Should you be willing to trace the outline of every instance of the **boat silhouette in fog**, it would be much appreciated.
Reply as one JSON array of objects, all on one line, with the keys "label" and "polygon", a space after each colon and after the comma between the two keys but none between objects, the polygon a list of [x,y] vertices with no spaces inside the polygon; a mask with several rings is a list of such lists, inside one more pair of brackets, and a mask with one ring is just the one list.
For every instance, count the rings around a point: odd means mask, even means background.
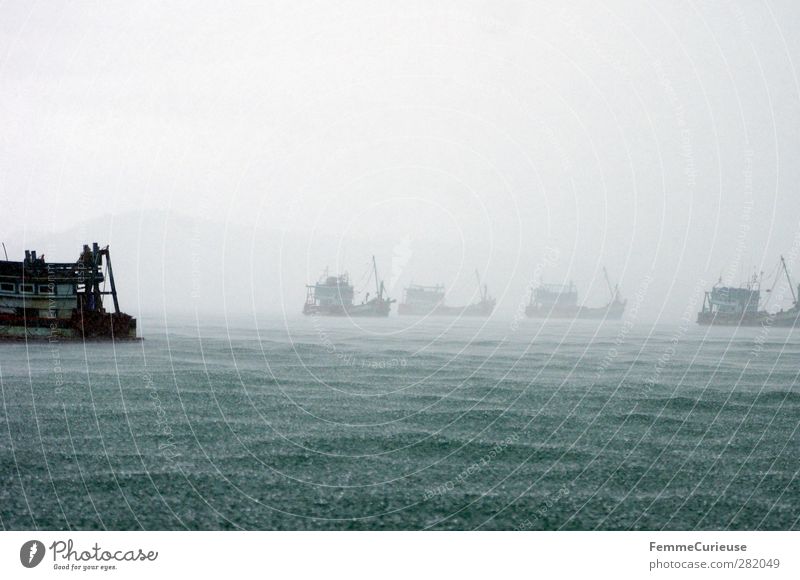
[{"label": "boat silhouette in fog", "polygon": [[[697,323],[701,325],[746,326],[776,326],[789,327],[800,326],[800,306],[797,301],[800,293],[800,285],[794,287],[782,255],[776,275],[782,271],[786,278],[793,302],[792,308],[771,312],[761,307],[761,280],[755,275],[744,285],[737,287],[722,286],[721,282],[705,293],[702,307],[697,317]],[[777,275],[772,288],[764,291],[771,295],[777,282]]]},{"label": "boat silhouette in fog", "polygon": [[405,289],[403,301],[398,305],[398,315],[406,315],[425,316],[429,315],[442,316],[480,316],[487,317],[492,313],[496,304],[495,298],[489,296],[487,285],[481,283],[480,274],[476,271],[480,296],[477,302],[464,306],[452,306],[445,304],[445,287],[440,284],[432,286],[427,286],[411,284]]},{"label": "boat silhouette in fog", "polygon": [[370,299],[370,292],[366,293],[364,300],[360,304],[355,304],[355,290],[347,273],[332,276],[328,274],[327,269],[320,280],[316,284],[306,286],[307,290],[306,300],[303,309],[303,314],[315,316],[381,317],[386,317],[390,314],[391,304],[396,301],[386,296],[384,282],[379,279],[375,257],[372,256],[372,266],[376,287],[376,295]]},{"label": "boat silhouette in fog", "polygon": [[611,297],[606,305],[599,307],[589,307],[579,305],[577,288],[571,280],[568,284],[541,284],[532,291],[530,301],[525,311],[527,316],[531,318],[591,319],[619,319],[623,316],[627,301],[620,298],[619,290],[617,285],[612,286],[605,267],[603,270],[605,278]]},{"label": "boat silhouette in fog", "polygon": [[[95,242],[91,248],[85,244],[77,261],[68,263],[49,263],[34,251],[26,251],[24,261],[0,260],[0,339],[78,339],[136,340],[136,319],[120,311],[109,247],[101,248]],[[104,302],[105,296],[111,296],[114,312],[107,312]]]}]

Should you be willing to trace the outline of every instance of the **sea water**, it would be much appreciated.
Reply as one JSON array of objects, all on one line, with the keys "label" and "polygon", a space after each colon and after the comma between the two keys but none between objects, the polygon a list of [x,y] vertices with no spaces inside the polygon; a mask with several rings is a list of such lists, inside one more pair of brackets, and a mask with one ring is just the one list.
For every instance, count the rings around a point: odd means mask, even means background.
[{"label": "sea water", "polygon": [[787,328],[702,328],[692,324],[658,325],[625,322],[423,318],[356,319],[260,317],[233,320],[163,317],[139,321],[145,340],[137,343],[1,343],[0,350],[0,523],[4,529],[568,529],[796,529],[800,524],[800,387],[800,334]]}]

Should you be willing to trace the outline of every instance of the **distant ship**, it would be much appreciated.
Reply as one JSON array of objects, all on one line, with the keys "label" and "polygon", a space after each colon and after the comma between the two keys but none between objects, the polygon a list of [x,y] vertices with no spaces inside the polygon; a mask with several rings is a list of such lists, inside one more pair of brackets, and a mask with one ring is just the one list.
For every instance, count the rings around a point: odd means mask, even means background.
[{"label": "distant ship", "polygon": [[551,284],[541,284],[532,291],[530,302],[525,311],[527,316],[531,318],[599,319],[619,319],[623,316],[627,300],[620,300],[618,286],[612,286],[605,268],[602,270],[612,298],[606,305],[599,307],[578,306],[578,292],[572,281],[565,285]]},{"label": "distant ship", "polygon": [[[786,277],[793,300],[793,306],[787,310],[782,310],[770,313],[764,309],[760,309],[761,295],[760,281],[755,275],[745,286],[737,287],[726,287],[719,284],[714,286],[710,292],[705,292],[702,309],[698,314],[697,323],[701,325],[752,326],[778,326],[789,327],[800,326],[800,306],[798,302],[799,284],[796,293],[783,256],[780,257],[780,266]],[[771,294],[771,288],[765,291]]]},{"label": "distant ship", "polygon": [[403,301],[398,305],[398,314],[422,316],[430,315],[443,316],[481,316],[486,317],[492,314],[497,301],[488,295],[488,286],[481,283],[480,274],[476,271],[480,296],[479,301],[465,306],[450,306],[445,304],[445,287],[441,284],[433,286],[416,285],[412,284],[405,289]]},{"label": "distant ship", "polygon": [[384,282],[379,280],[376,263],[374,255],[372,261],[373,269],[376,285],[376,296],[371,299],[368,292],[363,302],[359,304],[354,304],[355,291],[347,273],[336,276],[328,276],[327,271],[316,284],[307,285],[307,292],[306,301],[303,308],[303,314],[308,315],[332,316],[373,317],[386,317],[390,314],[391,304],[396,301],[385,295]]},{"label": "distant ship", "polygon": [[[101,249],[95,242],[92,247],[85,245],[79,259],[72,263],[48,263],[34,251],[25,251],[25,261],[0,261],[0,339],[103,339],[136,340],[136,319],[120,311],[110,254],[108,246]],[[114,311],[109,313],[104,307],[104,296],[112,297]],[[106,281],[110,287],[106,291]]]}]

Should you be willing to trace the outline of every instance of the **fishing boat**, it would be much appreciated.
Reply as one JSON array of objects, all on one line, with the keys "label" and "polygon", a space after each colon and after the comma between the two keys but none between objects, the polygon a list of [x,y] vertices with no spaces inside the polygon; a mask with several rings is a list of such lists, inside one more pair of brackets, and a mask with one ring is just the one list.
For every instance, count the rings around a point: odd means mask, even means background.
[{"label": "fishing boat", "polygon": [[396,301],[386,296],[384,282],[379,279],[375,257],[373,255],[372,264],[376,287],[376,295],[370,299],[370,292],[366,293],[364,300],[358,304],[354,304],[355,290],[347,273],[332,276],[328,274],[327,269],[320,280],[316,284],[306,286],[307,290],[306,299],[303,309],[304,315],[363,317],[386,317],[390,314],[391,304]]},{"label": "fishing boat", "polygon": [[[786,278],[792,299],[791,308],[769,312],[761,304],[761,279],[755,275],[744,285],[737,287],[723,286],[720,280],[710,291],[705,292],[702,308],[697,317],[697,323],[701,325],[746,326],[776,326],[789,327],[800,326],[800,305],[798,305],[798,294],[800,294],[800,285],[794,287],[784,257],[781,255],[778,273],[782,271]],[[764,292],[772,295],[777,282],[777,276],[774,284]]]},{"label": "fishing boat", "polygon": [[611,295],[609,301],[604,306],[596,307],[591,307],[579,305],[577,288],[571,280],[568,284],[541,284],[532,291],[530,301],[525,311],[527,316],[531,318],[597,319],[609,320],[614,319],[619,319],[623,316],[627,301],[620,298],[618,285],[612,285],[605,268],[603,268],[605,280]]},{"label": "fishing boat", "polygon": [[452,306],[445,304],[445,287],[441,284],[427,286],[411,284],[404,291],[403,301],[398,305],[398,314],[405,315],[425,316],[429,315],[444,316],[490,316],[496,304],[495,298],[489,296],[487,284],[482,284],[479,272],[475,271],[481,298],[477,302],[464,306]]},{"label": "fishing boat", "polygon": [[[120,311],[109,247],[101,248],[95,242],[91,248],[85,244],[77,261],[69,263],[48,263],[43,255],[38,256],[36,251],[26,251],[24,261],[0,260],[0,339],[89,339],[136,340],[136,319]],[[105,310],[105,296],[112,296],[113,312]]]},{"label": "fishing boat", "polygon": [[445,290],[443,285],[431,285],[427,286],[413,283],[404,289],[403,301],[398,306],[398,315],[428,315],[433,313],[443,307],[445,296]]}]

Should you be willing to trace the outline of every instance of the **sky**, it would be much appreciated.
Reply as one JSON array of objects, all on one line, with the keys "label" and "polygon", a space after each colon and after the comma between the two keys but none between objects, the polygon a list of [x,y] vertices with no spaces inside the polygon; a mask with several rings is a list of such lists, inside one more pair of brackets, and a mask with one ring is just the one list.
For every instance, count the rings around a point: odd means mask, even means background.
[{"label": "sky", "polygon": [[[642,317],[673,321],[718,279],[734,285],[763,270],[767,287],[781,254],[800,278],[800,87],[796,63],[800,50],[800,6],[791,1],[671,2],[384,1],[292,2],[0,2],[0,237],[12,255],[36,244],[55,259],[73,260],[84,240],[112,244],[122,294],[167,308],[168,296],[193,276],[208,290],[197,305],[205,311],[220,307],[213,284],[225,261],[232,308],[281,310],[303,302],[304,287],[327,266],[361,278],[372,253],[396,298],[406,283],[445,283],[456,303],[474,298],[474,269],[480,270],[504,313],[512,312],[533,283],[574,280],[588,304],[607,300],[603,266],[628,298],[640,295]],[[237,301],[238,277],[247,280]]]}]

